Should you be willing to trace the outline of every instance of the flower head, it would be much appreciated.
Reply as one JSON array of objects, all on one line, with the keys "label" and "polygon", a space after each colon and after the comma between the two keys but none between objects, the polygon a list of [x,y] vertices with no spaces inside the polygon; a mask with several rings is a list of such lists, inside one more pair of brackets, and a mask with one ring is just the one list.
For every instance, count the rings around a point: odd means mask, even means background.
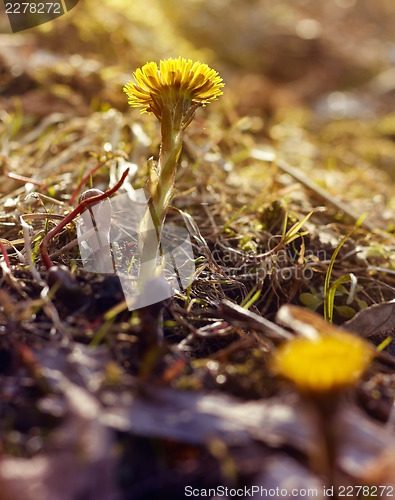
[{"label": "flower head", "polygon": [[204,64],[179,57],[174,59],[161,60],[159,68],[155,62],[150,62],[135,71],[133,75],[134,80],[127,83],[124,88],[124,92],[128,95],[130,107],[142,107],[141,113],[154,113],[157,118],[161,120],[164,105],[173,110],[179,106],[182,115],[187,116],[188,111],[192,104],[196,107],[207,104],[222,94],[222,79],[215,70]]},{"label": "flower head", "polygon": [[353,334],[343,332],[332,327],[328,333],[319,335],[315,338],[297,337],[280,346],[275,355],[273,362],[273,368],[279,375],[291,381],[302,393],[319,394],[338,391],[354,385],[361,377],[371,362],[373,355],[373,350],[367,342]]}]

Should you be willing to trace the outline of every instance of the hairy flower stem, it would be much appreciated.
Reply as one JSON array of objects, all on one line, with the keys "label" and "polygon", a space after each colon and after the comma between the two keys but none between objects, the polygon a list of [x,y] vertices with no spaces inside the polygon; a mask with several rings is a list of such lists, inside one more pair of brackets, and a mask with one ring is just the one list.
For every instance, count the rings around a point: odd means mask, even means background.
[{"label": "hairy flower stem", "polygon": [[[182,142],[184,127],[182,123],[182,101],[173,109],[169,106],[164,106],[161,118],[161,146],[158,166],[150,165],[149,185],[150,195],[147,210],[140,224],[139,231],[139,249],[141,258],[140,269],[140,288],[150,278],[154,276],[157,266],[157,257],[160,252],[160,242],[161,230],[173,193],[177,167],[182,148]],[[156,230],[149,230],[150,216]]]},{"label": "hairy flower stem", "polygon": [[173,192],[176,172],[178,163],[182,148],[183,130],[181,124],[181,117],[168,117],[169,110],[165,108],[162,118],[161,128],[162,142],[158,167],[159,175],[159,180],[150,194],[152,199],[153,208],[161,224],[163,224]]}]

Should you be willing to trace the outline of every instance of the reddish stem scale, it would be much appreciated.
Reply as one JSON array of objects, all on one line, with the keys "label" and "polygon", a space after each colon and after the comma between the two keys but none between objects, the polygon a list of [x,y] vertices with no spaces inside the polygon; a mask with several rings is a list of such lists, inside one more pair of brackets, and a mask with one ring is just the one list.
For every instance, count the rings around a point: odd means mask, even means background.
[{"label": "reddish stem scale", "polygon": [[7,251],[5,246],[1,240],[0,241],[0,249],[4,259],[5,263],[9,270],[11,267]]},{"label": "reddish stem scale", "polygon": [[57,234],[69,223],[86,208],[90,205],[101,201],[109,197],[119,189],[125,180],[129,172],[129,168],[127,168],[118,183],[114,187],[100,195],[89,198],[83,201],[71,212],[56,226],[46,234],[40,244],[40,254],[43,262],[46,268],[49,269],[54,266],[48,254],[48,245],[51,239]]}]

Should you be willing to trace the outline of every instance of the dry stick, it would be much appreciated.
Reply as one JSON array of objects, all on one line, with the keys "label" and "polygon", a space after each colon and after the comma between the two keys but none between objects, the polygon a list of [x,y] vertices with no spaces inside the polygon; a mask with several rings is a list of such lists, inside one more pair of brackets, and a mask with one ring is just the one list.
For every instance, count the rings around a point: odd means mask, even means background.
[{"label": "dry stick", "polygon": [[[265,152],[258,149],[252,149],[250,153],[251,157],[255,159],[267,162],[275,162],[280,169],[314,192],[328,203],[344,213],[355,222],[359,221],[360,216],[358,216],[350,209],[348,205],[344,203],[336,197],[328,194],[328,192],[313,182],[299,170],[293,167],[283,160],[277,159],[274,154]],[[370,223],[364,220],[361,224],[361,227],[371,232],[375,229]]]},{"label": "dry stick", "polygon": [[27,262],[32,275],[35,280],[40,284],[44,285],[40,275],[35,266],[33,262],[32,256],[32,252],[30,242],[30,231],[31,227],[24,219],[24,215],[20,215],[20,220],[22,227],[23,236]]},{"label": "dry stick", "polygon": [[22,183],[25,184],[29,183],[39,187],[41,187],[42,183],[33,179],[31,179],[27,177],[19,175],[9,171],[7,167],[5,167],[4,170],[4,175],[9,178]]},{"label": "dry stick", "polygon": [[270,338],[273,340],[279,340],[290,339],[295,336],[280,326],[250,311],[245,309],[239,305],[232,302],[226,299],[225,299],[220,302],[219,309],[222,315],[227,322],[234,325],[252,329],[258,332],[258,338],[263,331],[265,334],[265,339]]},{"label": "dry stick", "polygon": [[[34,198],[36,202],[38,200],[43,204],[44,200],[52,204],[53,205],[64,206],[65,202],[55,199],[52,197],[44,194],[40,192],[40,193],[36,192],[32,192],[26,196],[24,201],[27,201],[31,199],[29,198]],[[40,215],[38,214],[25,214],[28,215]]]},{"label": "dry stick", "polygon": [[100,195],[89,198],[83,201],[71,212],[54,228],[46,234],[40,244],[40,252],[42,260],[46,268],[49,269],[54,266],[48,254],[48,245],[51,239],[64,227],[69,223],[86,208],[91,205],[103,200],[109,197],[119,189],[125,180],[129,172],[129,168],[127,168],[118,183],[114,187]]}]

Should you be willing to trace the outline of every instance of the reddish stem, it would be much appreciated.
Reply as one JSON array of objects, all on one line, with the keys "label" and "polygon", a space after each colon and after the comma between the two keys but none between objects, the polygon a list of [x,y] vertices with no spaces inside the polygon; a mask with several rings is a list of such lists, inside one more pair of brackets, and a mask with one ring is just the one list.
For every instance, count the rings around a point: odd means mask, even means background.
[{"label": "reddish stem", "polygon": [[4,258],[5,263],[8,268],[11,269],[10,261],[9,260],[7,251],[5,246],[1,240],[0,241],[0,249],[2,254]]},{"label": "reddish stem", "polygon": [[81,188],[85,183],[89,177],[95,174],[97,170],[98,170],[105,164],[107,160],[100,162],[94,167],[90,170],[88,172],[81,180],[76,188],[72,194],[71,198],[70,199],[70,205],[73,205],[77,196],[81,189]]},{"label": "reddish stem", "polygon": [[40,252],[42,260],[46,268],[49,269],[54,266],[48,254],[48,244],[53,237],[61,231],[61,229],[69,223],[87,207],[93,204],[101,201],[109,197],[119,189],[125,180],[129,172],[129,168],[127,168],[118,183],[114,187],[100,195],[89,198],[83,201],[71,212],[56,226],[46,234],[40,244]]}]

